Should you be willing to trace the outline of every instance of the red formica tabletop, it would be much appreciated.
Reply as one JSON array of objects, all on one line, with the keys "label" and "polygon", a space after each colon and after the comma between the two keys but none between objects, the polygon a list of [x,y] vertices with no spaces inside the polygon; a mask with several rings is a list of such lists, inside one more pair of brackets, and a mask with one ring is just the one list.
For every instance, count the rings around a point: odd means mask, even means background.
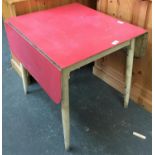
[{"label": "red formica tabletop", "polygon": [[71,4],[47,10],[28,14],[12,18],[6,21],[5,23],[9,44],[12,51],[19,60],[23,63],[26,68],[45,90],[52,99],[58,104],[61,100],[61,71],[66,68],[83,60],[85,60],[97,54],[115,46],[121,43],[129,40],[145,33],[146,31],[143,29],[138,27],[122,21],[77,3]]}]

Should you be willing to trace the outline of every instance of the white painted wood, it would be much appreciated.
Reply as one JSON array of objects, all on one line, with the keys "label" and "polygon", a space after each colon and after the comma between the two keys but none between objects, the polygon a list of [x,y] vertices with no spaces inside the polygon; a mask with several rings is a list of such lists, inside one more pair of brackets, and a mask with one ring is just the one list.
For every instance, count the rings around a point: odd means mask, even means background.
[{"label": "white painted wood", "polygon": [[130,41],[128,41],[123,43],[122,43],[112,48],[102,52],[94,56],[80,62],[76,64],[73,64],[73,65],[66,68],[61,71],[62,73],[62,98],[61,105],[62,121],[64,137],[65,150],[69,150],[70,146],[70,124],[69,107],[69,76],[70,72],[79,68],[87,64],[103,57],[112,53],[113,53],[122,48],[130,46]]},{"label": "white painted wood", "polygon": [[69,116],[70,118],[69,113],[69,75],[68,71],[64,71],[63,73],[62,71],[62,100],[61,105],[62,119],[63,131],[64,135],[64,139],[65,149],[68,150],[69,150],[70,146],[70,120]]},{"label": "white painted wood", "polygon": [[131,45],[129,47],[127,52],[126,67],[126,75],[125,86],[125,90],[124,103],[124,107],[127,108],[128,106],[130,95],[131,84],[132,76],[133,60],[134,56],[135,40],[136,39],[132,39],[131,41]]},{"label": "white painted wood", "polygon": [[22,63],[20,63],[20,67],[22,80],[23,83],[24,93],[27,94],[28,82],[28,75],[27,71],[24,67]]},{"label": "white painted wood", "polygon": [[130,46],[130,41],[126,41],[126,42],[119,44],[116,46],[114,46],[114,47],[104,51],[102,51],[98,54],[94,56],[90,57],[85,60],[81,61],[66,68],[64,69],[69,71],[70,71],[70,72],[79,68],[85,65],[95,61],[96,60],[106,56],[113,53],[118,51],[118,50],[123,48],[126,47]]}]

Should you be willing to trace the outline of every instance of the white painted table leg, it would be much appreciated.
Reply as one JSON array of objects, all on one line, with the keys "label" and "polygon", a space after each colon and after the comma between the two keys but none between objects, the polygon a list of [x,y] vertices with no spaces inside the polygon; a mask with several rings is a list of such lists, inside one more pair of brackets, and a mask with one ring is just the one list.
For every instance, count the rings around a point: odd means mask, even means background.
[{"label": "white painted table leg", "polygon": [[68,73],[64,71],[63,73],[62,82],[62,100],[61,105],[62,119],[63,131],[64,135],[64,139],[65,149],[68,150],[69,150],[70,146],[70,125],[69,110],[69,75]]},{"label": "white painted table leg", "polygon": [[27,94],[28,82],[28,75],[27,71],[22,64],[21,62],[20,65],[22,79],[24,91],[25,94]]},{"label": "white painted table leg", "polygon": [[128,49],[127,53],[126,66],[126,75],[125,86],[125,90],[124,103],[124,107],[127,108],[128,106],[130,95],[131,84],[132,74],[133,63],[134,53],[135,43],[135,39],[132,39],[131,42],[131,44],[129,48]]}]

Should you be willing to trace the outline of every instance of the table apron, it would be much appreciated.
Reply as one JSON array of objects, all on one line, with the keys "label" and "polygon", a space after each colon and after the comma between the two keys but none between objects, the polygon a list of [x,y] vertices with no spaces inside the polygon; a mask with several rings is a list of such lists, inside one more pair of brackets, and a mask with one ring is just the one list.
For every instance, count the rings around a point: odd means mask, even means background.
[{"label": "table apron", "polygon": [[99,53],[99,54],[96,55],[86,59],[86,60],[81,61],[68,67],[63,69],[63,71],[68,72],[70,72],[79,68],[85,65],[95,61],[96,60],[106,56],[119,50],[123,48],[128,47],[131,45],[131,40],[130,40],[128,41],[127,41],[118,45],[113,47],[114,48],[111,48]]}]

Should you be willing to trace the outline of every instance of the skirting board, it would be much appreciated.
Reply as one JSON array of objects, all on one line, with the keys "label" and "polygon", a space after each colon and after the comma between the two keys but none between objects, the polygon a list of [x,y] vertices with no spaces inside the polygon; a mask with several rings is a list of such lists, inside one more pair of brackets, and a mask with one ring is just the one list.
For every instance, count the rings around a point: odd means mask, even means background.
[{"label": "skirting board", "polygon": [[[150,112],[152,111],[152,92],[149,90],[141,88],[141,86],[137,84],[133,84],[131,90],[131,99],[136,103],[144,107],[144,109],[145,109]],[[122,78],[119,73],[118,74],[116,70],[115,72],[115,76],[113,76],[114,74],[112,76],[112,73],[113,71],[106,72],[95,65],[94,64],[93,70],[93,74],[99,78],[103,80],[108,84],[120,92],[123,93],[124,89],[124,80],[121,80]]]}]

